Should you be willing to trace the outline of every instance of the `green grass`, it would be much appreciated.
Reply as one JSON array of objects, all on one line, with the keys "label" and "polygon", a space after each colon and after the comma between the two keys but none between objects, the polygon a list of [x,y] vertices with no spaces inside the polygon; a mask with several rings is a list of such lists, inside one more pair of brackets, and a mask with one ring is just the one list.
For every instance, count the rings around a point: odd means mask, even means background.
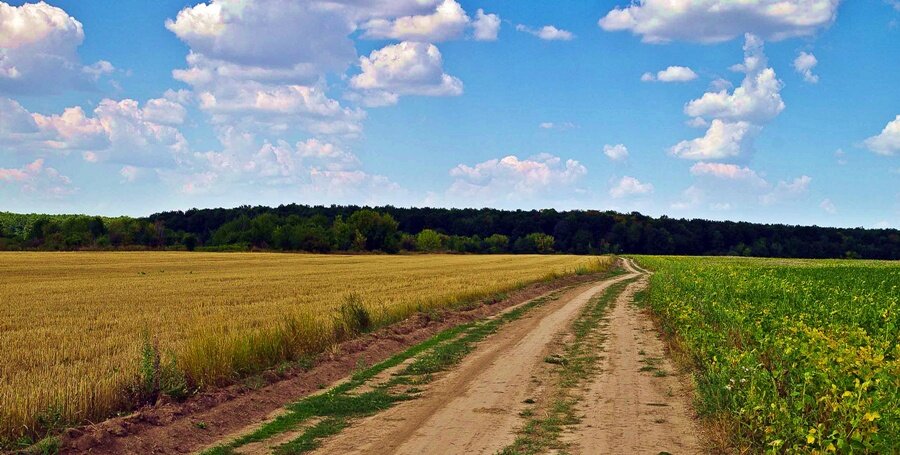
[{"label": "green grass", "polygon": [[648,301],[667,335],[694,372],[698,410],[731,448],[751,452],[900,453],[900,263],[883,261],[795,260],[731,258],[639,257],[640,265],[654,270]]},{"label": "green grass", "polygon": [[554,365],[555,385],[546,409],[527,408],[521,415],[526,420],[513,443],[500,452],[501,455],[542,454],[549,449],[555,449],[565,453],[566,445],[560,441],[560,433],[568,426],[577,424],[580,420],[576,411],[576,406],[580,398],[579,388],[598,371],[600,357],[598,353],[599,348],[604,340],[600,332],[608,307],[634,279],[611,285],[599,295],[591,299],[571,328],[575,338],[566,345],[562,354],[555,354],[546,358],[545,362]]}]

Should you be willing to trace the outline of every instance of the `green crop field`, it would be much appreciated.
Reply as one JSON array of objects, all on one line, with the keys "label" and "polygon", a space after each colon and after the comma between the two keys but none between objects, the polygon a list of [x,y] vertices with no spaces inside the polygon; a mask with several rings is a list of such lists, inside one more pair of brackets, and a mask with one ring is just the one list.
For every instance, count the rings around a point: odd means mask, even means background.
[{"label": "green crop field", "polygon": [[655,272],[652,278],[649,301],[677,350],[695,373],[697,410],[730,447],[755,452],[849,453],[853,452],[896,453],[900,450],[900,301],[900,262],[822,260],[818,261],[727,258],[682,258],[638,257],[639,264]]}]

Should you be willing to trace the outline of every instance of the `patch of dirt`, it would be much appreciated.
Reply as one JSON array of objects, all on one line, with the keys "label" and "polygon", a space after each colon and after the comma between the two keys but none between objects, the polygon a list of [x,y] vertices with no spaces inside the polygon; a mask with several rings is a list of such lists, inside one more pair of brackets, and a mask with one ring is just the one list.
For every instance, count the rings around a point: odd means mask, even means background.
[{"label": "patch of dirt", "polygon": [[688,400],[688,392],[668,356],[652,322],[643,311],[632,304],[634,293],[647,285],[646,276],[627,288],[617,300],[610,312],[601,371],[584,394],[580,409],[583,414],[582,423],[562,439],[573,444],[574,453],[632,453],[655,454],[666,452],[678,454],[702,453],[703,449],[698,437],[699,430]]},{"label": "patch of dirt", "polygon": [[533,374],[554,347],[554,342],[580,313],[591,297],[615,283],[635,277],[637,272],[582,286],[566,292],[558,299],[531,310],[520,319],[511,322],[481,344],[456,367],[440,375],[421,399],[401,403],[379,414],[362,420],[324,443],[316,453],[327,454],[368,454],[475,453],[494,453],[514,441],[516,428],[521,422],[519,414],[525,407],[524,401],[537,394],[540,386]]},{"label": "patch of dirt", "polygon": [[321,356],[310,370],[279,374],[268,372],[262,376],[269,384],[253,390],[241,384],[201,393],[182,403],[164,402],[143,408],[129,415],[88,426],[69,430],[61,436],[61,454],[159,454],[192,453],[246,429],[247,425],[269,419],[284,405],[320,390],[322,385],[331,384],[349,375],[362,363],[369,365],[379,362],[402,350],[425,340],[444,329],[495,314],[555,290],[597,280],[596,275],[566,277],[549,282],[536,283],[510,293],[507,299],[499,302],[488,301],[473,308],[446,312],[435,320],[421,313],[399,323],[340,345],[332,353]]}]

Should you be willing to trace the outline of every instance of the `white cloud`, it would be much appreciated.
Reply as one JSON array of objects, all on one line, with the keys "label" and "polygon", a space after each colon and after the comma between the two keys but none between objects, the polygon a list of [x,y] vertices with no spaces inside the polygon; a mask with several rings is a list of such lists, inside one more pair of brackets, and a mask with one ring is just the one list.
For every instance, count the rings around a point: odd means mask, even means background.
[{"label": "white cloud", "polygon": [[869,138],[864,141],[864,145],[870,150],[881,155],[891,156],[900,152],[900,115],[897,115],[895,119],[886,125],[880,134]]},{"label": "white cloud", "polygon": [[718,163],[698,162],[691,167],[690,171],[693,176],[707,176],[727,180],[735,180],[744,181],[762,187],[768,185],[766,181],[750,168],[731,164]]},{"label": "white cloud", "polygon": [[709,124],[706,134],[702,137],[681,142],[670,149],[670,153],[681,158],[703,160],[716,160],[741,157],[751,152],[753,139],[762,129],[762,125],[772,120],[784,110],[785,106],[780,94],[782,86],[773,69],[767,67],[767,60],[763,50],[763,42],[757,37],[748,33],[744,47],[745,56],[743,63],[732,66],[733,70],[746,73],[742,83],[730,93],[726,87],[716,92],[708,92],[699,98],[691,101],[684,107],[684,112],[693,119],[688,123],[694,126]]},{"label": "white cloud", "polygon": [[479,41],[493,41],[497,40],[498,35],[501,24],[501,20],[498,14],[486,14],[482,9],[478,9],[476,13],[476,19],[471,23],[474,31],[474,38]]},{"label": "white cloud", "polygon": [[625,176],[616,182],[609,192],[610,196],[614,198],[621,198],[638,195],[646,195],[652,193],[654,190],[654,186],[649,183],[643,183],[633,177]]},{"label": "white cloud", "polygon": [[559,29],[552,25],[546,25],[538,29],[533,29],[524,25],[520,24],[516,26],[516,31],[524,32],[535,36],[543,40],[552,41],[569,41],[575,38],[571,32],[561,29]]},{"label": "white cloud", "polygon": [[20,168],[0,168],[0,188],[7,185],[20,188],[22,192],[42,198],[54,199],[74,193],[78,189],[73,187],[70,179],[51,167],[45,166],[44,159],[36,159],[35,161]]},{"label": "white cloud", "polygon": [[662,82],[687,82],[697,79],[698,75],[689,67],[677,66],[669,66],[669,67],[654,74],[649,72],[642,75],[641,80],[645,82],[659,81]]},{"label": "white cloud", "polygon": [[813,35],[818,29],[830,25],[835,19],[840,0],[747,0],[743,1],[723,0],[638,0],[625,7],[616,7],[598,21],[599,26],[608,31],[628,31],[641,36],[644,42],[661,43],[677,40],[711,43],[726,41],[748,32],[760,35],[770,40],[779,40],[797,36]]},{"label": "white cloud", "polygon": [[685,113],[691,117],[718,118],[725,120],[747,121],[758,123],[768,121],[780,114],[785,106],[780,94],[782,85],[772,68],[766,68],[767,60],[763,52],[763,43],[757,36],[747,35],[744,47],[745,55],[744,63],[733,67],[737,71],[747,73],[742,84],[731,93],[726,90],[705,93],[701,98],[693,100],[685,106]]},{"label": "white cloud", "polygon": [[453,197],[463,197],[468,201],[476,200],[485,202],[506,201],[519,201],[531,198],[544,198],[570,190],[587,173],[587,169],[577,161],[569,159],[564,162],[561,158],[548,154],[543,154],[523,160],[512,154],[500,159],[493,159],[471,166],[461,164],[451,170],[450,175],[455,179],[447,193]]},{"label": "white cloud", "polygon": [[819,81],[819,77],[813,73],[814,67],[818,64],[818,60],[812,53],[800,52],[794,61],[793,65],[796,71],[801,74],[806,82],[815,84]]},{"label": "white cloud", "polygon": [[623,161],[627,159],[629,155],[629,152],[627,148],[624,144],[620,144],[612,145],[606,144],[603,148],[604,153],[610,160],[615,161]]},{"label": "white cloud", "polygon": [[174,20],[167,20],[165,26],[188,45],[193,52],[201,54],[211,60],[225,62],[242,67],[246,71],[303,67],[316,74],[326,71],[342,71],[351,64],[356,55],[354,45],[348,36],[356,26],[347,16],[347,12],[339,8],[328,8],[321,2],[310,1],[264,0],[249,2],[226,0],[212,0],[181,10]]},{"label": "white cloud", "polygon": [[750,149],[754,135],[758,132],[759,128],[747,122],[726,122],[719,119],[714,119],[706,133],[703,137],[683,141],[677,144],[670,149],[671,154],[680,158],[696,160],[715,160],[738,157],[746,153]]},{"label": "white cloud", "polygon": [[363,91],[370,100],[370,105],[393,104],[402,95],[441,96],[457,96],[463,93],[463,83],[457,78],[444,73],[442,56],[437,47],[432,44],[413,42],[401,42],[372,52],[368,57],[364,56],[360,58],[361,73],[351,79],[350,84],[353,88]]},{"label": "white cloud", "polygon": [[89,66],[82,65],[77,50],[84,40],[84,33],[82,24],[63,10],[43,2],[26,4],[16,7],[0,1],[0,93],[44,94],[58,92],[65,89],[92,89],[99,77],[113,71],[113,67],[109,62],[101,61]]},{"label": "white cloud", "polygon": [[812,180],[810,177],[804,175],[789,181],[781,181],[767,194],[760,197],[760,203],[763,205],[770,205],[778,203],[788,199],[793,199],[807,193],[810,184]]},{"label": "white cloud", "polygon": [[[28,112],[15,101],[0,98],[4,113],[0,115],[0,138],[14,150],[30,153],[36,153],[80,151],[87,162],[109,161],[124,164],[153,167],[174,165],[178,157],[188,152],[187,141],[174,125],[184,118],[178,105],[163,99],[149,100],[142,109],[137,101],[127,99],[119,101],[104,99],[94,110],[91,118],[79,106],[68,108],[58,115],[46,115]],[[164,115],[159,111],[164,105],[173,111]]]},{"label": "white cloud", "polygon": [[335,144],[314,138],[292,143],[282,140],[273,142],[259,141],[255,135],[232,127],[223,127],[220,131],[221,150],[193,154],[192,159],[179,169],[161,172],[163,179],[187,194],[221,194],[240,187],[245,194],[273,191],[280,195],[309,198],[328,202],[342,201],[346,202],[383,201],[377,198],[390,194],[399,195],[404,192],[401,187],[383,176],[370,174],[362,170],[360,161],[355,155]]},{"label": "white cloud", "polygon": [[826,198],[818,206],[828,214],[837,214],[837,209],[834,203],[830,199]]},{"label": "white cloud", "polygon": [[[454,0],[444,0],[432,14],[400,17],[392,20],[386,19],[374,19],[363,25],[364,33],[364,38],[405,40],[423,42],[438,42],[456,39],[462,36],[469,22],[469,18],[461,6]],[[482,23],[483,28],[486,23]]]}]

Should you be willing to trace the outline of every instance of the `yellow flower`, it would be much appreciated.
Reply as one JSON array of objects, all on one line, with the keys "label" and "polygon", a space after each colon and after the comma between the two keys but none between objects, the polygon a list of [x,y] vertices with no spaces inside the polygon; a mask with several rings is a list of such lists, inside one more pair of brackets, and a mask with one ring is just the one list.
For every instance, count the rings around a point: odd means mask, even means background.
[{"label": "yellow flower", "polygon": [[869,422],[871,422],[875,420],[880,418],[880,414],[876,411],[877,412],[866,412],[864,416],[864,419]]},{"label": "yellow flower", "polygon": [[807,436],[807,442],[808,444],[812,444],[814,443],[816,439],[814,435],[810,434],[808,435]]}]

